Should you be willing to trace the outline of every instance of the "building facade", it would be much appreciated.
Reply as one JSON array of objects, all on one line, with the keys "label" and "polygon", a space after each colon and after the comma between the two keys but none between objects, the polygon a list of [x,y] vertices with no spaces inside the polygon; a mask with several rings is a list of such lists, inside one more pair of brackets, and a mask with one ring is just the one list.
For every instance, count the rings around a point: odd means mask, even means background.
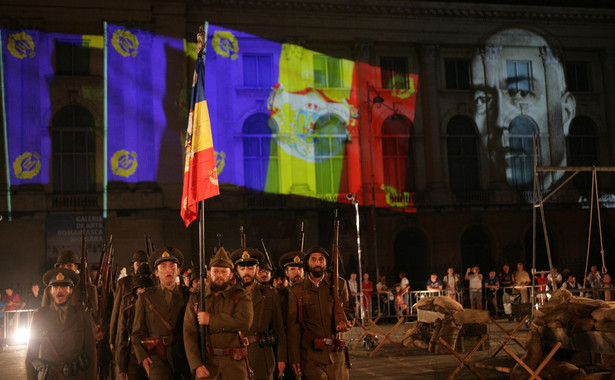
[{"label": "building facade", "polygon": [[[90,226],[93,241],[106,241],[111,233],[120,264],[127,265],[131,251],[143,248],[143,233],[151,235],[156,245],[173,245],[197,261],[197,226],[185,228],[179,216],[184,140],[193,56],[189,51],[199,26],[208,20],[212,29],[209,38],[228,36],[216,45],[225,51],[207,53],[208,80],[215,92],[207,93],[212,121],[223,127],[214,132],[222,194],[207,201],[206,240],[214,248],[218,232],[227,248],[239,247],[239,226],[245,226],[248,245],[259,246],[262,238],[275,259],[287,251],[297,249],[301,222],[305,223],[305,247],[331,244],[333,212],[337,207],[341,218],[341,247],[346,271],[357,270],[356,213],[346,194],[355,194],[359,207],[363,270],[393,278],[405,270],[415,290],[423,287],[430,271],[443,275],[449,265],[459,273],[476,264],[484,271],[521,261],[531,268],[536,224],[536,269],[548,269],[546,239],[555,267],[572,269],[580,276],[589,253],[590,264],[601,266],[603,248],[608,269],[615,243],[615,227],[609,201],[614,183],[607,171],[597,175],[598,194],[603,200],[598,224],[595,208],[590,224],[591,172],[581,172],[560,188],[572,172],[555,169],[541,173],[539,185],[545,195],[557,190],[545,206],[545,240],[542,223],[532,221],[535,148],[538,167],[610,167],[615,161],[615,10],[596,2],[596,8],[476,3],[304,1],[201,1],[144,1],[128,4],[114,1],[90,6],[67,1],[0,4],[2,32],[35,31],[49,39],[49,68],[41,75],[48,101],[22,112],[32,114],[37,133],[22,133],[19,144],[41,146],[42,167],[39,181],[23,177],[36,165],[36,157],[22,157],[16,170],[11,136],[9,78],[5,79],[3,173],[0,194],[0,237],[10,253],[0,256],[2,275],[24,287],[51,263],[64,237]],[[100,46],[106,23],[186,42],[184,51],[165,41],[162,97],[157,101],[162,113],[149,112],[156,138],[144,139],[142,130],[113,132],[106,101],[110,58]],[[305,137],[289,141],[287,127],[302,117]],[[136,160],[143,173],[138,178],[114,174],[115,168],[129,170]],[[108,146],[138,140],[141,148],[104,152]],[[150,70],[158,74],[160,55],[152,53]],[[301,104],[291,119],[283,107]],[[143,117],[141,108],[120,118]],[[28,118],[21,116],[19,126],[25,129]]]}]

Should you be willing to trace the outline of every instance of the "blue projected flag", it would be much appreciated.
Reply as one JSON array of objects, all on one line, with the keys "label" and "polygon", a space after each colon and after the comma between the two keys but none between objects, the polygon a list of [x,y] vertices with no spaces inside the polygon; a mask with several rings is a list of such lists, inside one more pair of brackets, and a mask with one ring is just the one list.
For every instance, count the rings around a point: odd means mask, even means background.
[{"label": "blue projected flag", "polygon": [[49,80],[54,73],[51,59],[54,47],[54,38],[58,36],[31,30],[14,30],[2,29],[2,51],[4,74],[5,112],[6,116],[8,152],[12,186],[33,183],[48,183],[51,154],[49,131],[51,113]]},{"label": "blue projected flag", "polygon": [[106,47],[108,56],[107,76],[108,84],[108,162],[108,180],[126,182],[165,182],[159,178],[160,152],[164,147],[163,136],[169,123],[164,108],[166,98],[171,96],[171,102],[176,101],[180,95],[168,91],[167,86],[169,63],[168,56],[170,52],[180,52],[183,57],[184,43],[182,39],[157,35],[147,31],[132,29],[116,25],[109,25],[107,31]]}]

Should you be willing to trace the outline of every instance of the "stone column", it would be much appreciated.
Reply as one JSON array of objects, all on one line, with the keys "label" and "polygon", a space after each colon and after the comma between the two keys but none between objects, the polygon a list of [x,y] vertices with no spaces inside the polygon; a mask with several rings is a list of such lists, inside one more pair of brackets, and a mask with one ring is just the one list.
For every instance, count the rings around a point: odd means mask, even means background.
[{"label": "stone column", "polygon": [[438,113],[438,86],[436,68],[437,46],[431,45],[426,45],[421,47],[420,62],[420,72],[419,85],[420,91],[422,116],[425,138],[425,165],[427,172],[426,176],[428,189],[444,189],[443,179],[442,154],[442,147]]}]

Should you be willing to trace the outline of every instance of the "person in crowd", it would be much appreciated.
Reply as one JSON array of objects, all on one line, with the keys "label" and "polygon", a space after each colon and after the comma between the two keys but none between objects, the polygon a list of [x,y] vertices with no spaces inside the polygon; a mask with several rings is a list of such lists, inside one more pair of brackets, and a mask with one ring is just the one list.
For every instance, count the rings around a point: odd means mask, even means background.
[{"label": "person in crowd", "polygon": [[562,284],[561,289],[566,289],[570,291],[576,296],[583,296],[583,293],[578,291],[581,287],[580,283],[577,282],[574,273],[570,273],[568,276],[567,280]]},{"label": "person in crowd", "polygon": [[401,318],[408,313],[408,305],[405,301],[404,293],[400,282],[395,285],[395,295],[394,304],[396,312],[396,317]]},{"label": "person in crowd", "polygon": [[471,308],[473,309],[482,310],[482,289],[483,275],[479,273],[479,266],[475,266],[471,268],[468,268],[464,277],[465,280],[469,281],[469,292]]},{"label": "person in crowd", "polygon": [[3,300],[6,306],[6,310],[8,311],[21,310],[26,303],[22,301],[21,297],[18,293],[14,291],[14,287],[10,284],[5,290],[5,294]]},{"label": "person in crowd", "polygon": [[404,303],[409,306],[409,298],[410,284],[405,272],[400,272],[399,274],[400,284],[402,292],[404,299]]},{"label": "person in crowd", "polygon": [[437,274],[436,273],[432,273],[427,281],[426,285],[426,289],[429,291],[440,291],[443,289],[443,285],[441,280],[439,279]]},{"label": "person in crowd", "polygon": [[518,261],[517,266],[517,271],[513,275],[514,287],[520,287],[519,289],[515,289],[515,293],[521,294],[521,303],[529,303],[528,290],[527,286],[531,285],[531,279],[527,271],[524,270],[524,264]]},{"label": "person in crowd", "polygon": [[592,264],[590,271],[587,275],[585,285],[584,287],[588,288],[592,288],[591,297],[595,299],[602,299],[600,289],[602,286],[602,277],[596,266]]},{"label": "person in crowd", "polygon": [[259,266],[259,270],[256,276],[256,280],[263,286],[273,289],[272,282],[272,278],[273,270],[267,259],[263,258],[260,262]]},{"label": "person in crowd", "polygon": [[374,289],[372,281],[370,280],[370,276],[367,272],[363,274],[363,279],[361,284],[362,300],[362,305],[366,314],[366,317],[369,318],[371,317],[372,305],[372,294]]},{"label": "person in crowd", "polygon": [[489,274],[487,279],[485,279],[484,284],[486,291],[486,308],[489,309],[489,304],[490,302],[494,309],[497,313],[498,307],[498,301],[497,296],[498,290],[500,286],[498,277],[495,270],[490,270]]},{"label": "person in crowd", "polygon": [[273,288],[277,291],[278,291],[287,287],[288,287],[288,279],[283,269],[282,268],[278,268],[274,271],[272,281]]},{"label": "person in crowd", "polygon": [[42,300],[42,296],[40,292],[40,286],[38,282],[33,282],[31,285],[31,290],[25,297],[25,304],[24,308],[26,309],[33,310],[38,309],[41,305]]},{"label": "person in crowd", "polygon": [[458,301],[460,300],[458,292],[459,292],[460,277],[459,274],[454,273],[454,269],[451,267],[447,268],[447,274],[443,278],[443,283],[446,293],[449,297],[454,299]]},{"label": "person in crowd", "polygon": [[547,298],[546,291],[547,293],[549,280],[544,271],[540,271],[539,275],[535,276],[537,296],[538,304],[542,305],[546,302]]},{"label": "person in crowd", "polygon": [[381,311],[387,315],[392,315],[392,308],[393,304],[394,296],[392,292],[388,287],[386,283],[386,275],[381,275],[377,284],[376,287],[377,292]]},{"label": "person in crowd", "polygon": [[358,299],[358,288],[357,273],[354,272],[350,274],[350,277],[347,282],[350,294],[350,304],[352,308],[355,312],[355,315],[359,315],[357,297]]},{"label": "person in crowd", "polygon": [[603,279],[604,297],[605,301],[611,301],[615,300],[615,298],[612,281],[610,274],[606,273],[603,277]]},{"label": "person in crowd", "polygon": [[558,272],[557,268],[553,267],[550,272],[547,276],[547,278],[551,288],[554,290],[556,290],[561,287],[561,286],[563,282],[562,274]]}]

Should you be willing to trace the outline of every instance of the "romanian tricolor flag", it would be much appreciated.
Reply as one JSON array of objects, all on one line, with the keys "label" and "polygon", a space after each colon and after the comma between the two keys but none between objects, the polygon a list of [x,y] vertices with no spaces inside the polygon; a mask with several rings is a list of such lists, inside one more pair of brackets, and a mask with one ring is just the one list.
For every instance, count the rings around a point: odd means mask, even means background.
[{"label": "romanian tricolor flag", "polygon": [[185,145],[185,157],[184,178],[181,211],[181,216],[187,226],[198,217],[198,202],[219,194],[219,189],[210,120],[205,96],[204,75],[205,62],[203,53],[199,53],[196,63],[193,79],[191,102]]}]

